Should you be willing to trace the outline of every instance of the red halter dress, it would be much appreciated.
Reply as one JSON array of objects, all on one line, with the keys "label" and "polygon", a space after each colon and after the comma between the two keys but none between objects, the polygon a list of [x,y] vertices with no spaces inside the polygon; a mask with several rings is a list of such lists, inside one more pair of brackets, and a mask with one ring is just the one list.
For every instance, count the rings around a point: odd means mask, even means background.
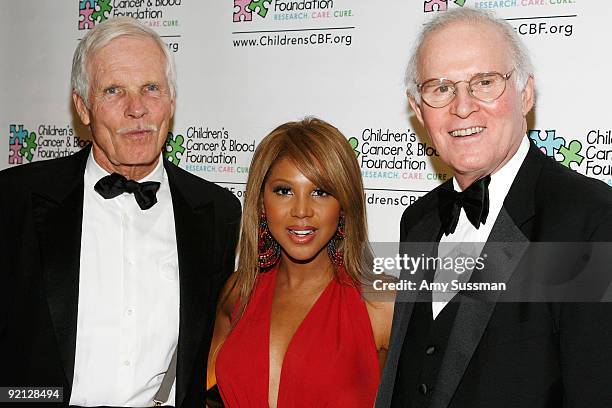
[{"label": "red halter dress", "polygon": [[[369,408],[373,406],[380,377],[376,346],[366,306],[355,288],[333,278],[316,301],[296,331],[288,346],[281,369],[277,408],[319,407]],[[269,337],[272,300],[276,282],[277,267],[268,272],[260,274],[251,299],[242,317],[225,341],[217,356],[216,365],[216,375],[219,389],[226,408],[268,408],[269,366]]]}]

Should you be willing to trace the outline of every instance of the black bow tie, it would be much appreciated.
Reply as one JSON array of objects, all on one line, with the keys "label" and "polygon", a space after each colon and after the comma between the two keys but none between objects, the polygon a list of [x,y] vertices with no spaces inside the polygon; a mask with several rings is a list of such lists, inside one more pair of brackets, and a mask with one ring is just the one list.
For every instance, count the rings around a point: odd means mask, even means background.
[{"label": "black bow tie", "polygon": [[489,197],[488,186],[490,182],[490,176],[486,176],[478,180],[472,184],[465,190],[461,192],[457,192],[453,190],[445,189],[440,190],[439,203],[439,213],[442,224],[442,230],[447,235],[454,233],[460,216],[461,208],[464,209],[468,219],[473,226],[478,229],[480,225],[485,223],[489,212]]},{"label": "black bow tie", "polygon": [[118,196],[125,192],[133,194],[140,208],[144,210],[151,208],[157,202],[156,193],[160,187],[160,183],[150,181],[141,183],[131,180],[126,179],[124,176],[117,173],[113,173],[100,179],[94,186],[96,192],[106,199],[110,199]]}]

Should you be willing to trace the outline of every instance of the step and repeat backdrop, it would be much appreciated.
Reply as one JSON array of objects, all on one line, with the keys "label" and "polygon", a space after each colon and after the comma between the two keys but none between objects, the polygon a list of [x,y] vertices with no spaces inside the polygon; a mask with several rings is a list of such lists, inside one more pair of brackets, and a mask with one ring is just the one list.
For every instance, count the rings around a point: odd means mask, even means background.
[{"label": "step and repeat backdrop", "polygon": [[398,223],[404,208],[453,174],[441,163],[429,139],[408,108],[403,85],[403,75],[410,47],[421,24],[433,16],[454,8],[471,7],[493,10],[511,23],[530,48],[536,69],[537,103],[529,119],[529,136],[550,156],[574,170],[612,185],[612,121],[609,111],[612,106],[612,55],[605,39],[612,37],[612,2],[605,0],[373,0],[67,0],[55,1],[23,0],[0,2],[0,40],[4,57],[0,67],[0,169],[68,155],[83,147],[90,140],[89,130],[79,123],[71,105],[69,81],[72,53],[85,32],[104,20],[127,14],[156,29],[175,55],[178,71],[178,93],[176,113],[166,149],[167,158],[182,168],[230,189],[239,198],[243,196],[250,160],[257,143],[278,124],[312,115],[333,123],[347,136],[361,166],[368,207],[370,234],[372,241],[397,241]]}]

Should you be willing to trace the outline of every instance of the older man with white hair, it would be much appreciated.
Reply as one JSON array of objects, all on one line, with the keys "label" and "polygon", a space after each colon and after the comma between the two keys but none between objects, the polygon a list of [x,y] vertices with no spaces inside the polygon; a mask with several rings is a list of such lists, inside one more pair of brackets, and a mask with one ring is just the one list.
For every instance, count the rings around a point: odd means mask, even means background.
[{"label": "older man with white hair", "polygon": [[72,73],[73,101],[80,120],[92,131],[92,145],[69,157],[17,167],[0,172],[0,284],[4,295],[0,301],[0,385],[16,387],[60,387],[64,394],[60,406],[151,406],[157,402],[182,407],[204,407],[206,362],[212,334],[216,299],[226,277],[232,272],[241,205],[229,191],[192,175],[163,159],[162,151],[174,111],[176,95],[175,67],[172,54],[155,31],[128,17],[107,20],[87,33],[75,50]]},{"label": "older man with white hair", "polygon": [[[526,243],[532,242],[612,242],[612,189],[603,183],[577,174],[544,155],[528,138],[526,116],[534,104],[534,75],[528,53],[512,27],[506,22],[484,11],[464,8],[441,13],[424,25],[408,67],[406,82],[410,106],[428,133],[440,157],[454,172],[454,178],[433,190],[404,211],[399,239],[404,243],[429,242],[438,255],[465,243],[476,243],[485,255],[493,243],[503,243],[502,250],[487,259],[481,275],[505,284],[522,263]],[[480,407],[612,407],[612,309],[605,303],[497,302],[499,294],[488,293],[484,302],[461,291],[442,294],[427,289],[417,297],[396,304],[390,346],[376,404],[376,408],[391,407],[471,408]],[[431,284],[445,278],[439,265],[437,270],[426,271],[423,278]],[[408,299],[400,293],[397,299]]]}]

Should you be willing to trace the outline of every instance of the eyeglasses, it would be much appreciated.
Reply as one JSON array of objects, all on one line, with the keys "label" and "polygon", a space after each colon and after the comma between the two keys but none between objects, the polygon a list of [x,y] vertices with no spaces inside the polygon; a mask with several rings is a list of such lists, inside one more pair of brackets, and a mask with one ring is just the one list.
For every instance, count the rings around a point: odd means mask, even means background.
[{"label": "eyeglasses", "polygon": [[513,70],[505,75],[497,72],[493,72],[479,73],[473,76],[469,81],[459,81],[453,82],[445,78],[431,79],[416,85],[423,101],[428,105],[434,108],[441,108],[447,106],[455,97],[457,93],[457,84],[464,82],[468,84],[469,94],[479,100],[485,102],[491,102],[499,98],[504,92],[506,87],[506,83],[512,74]]}]

